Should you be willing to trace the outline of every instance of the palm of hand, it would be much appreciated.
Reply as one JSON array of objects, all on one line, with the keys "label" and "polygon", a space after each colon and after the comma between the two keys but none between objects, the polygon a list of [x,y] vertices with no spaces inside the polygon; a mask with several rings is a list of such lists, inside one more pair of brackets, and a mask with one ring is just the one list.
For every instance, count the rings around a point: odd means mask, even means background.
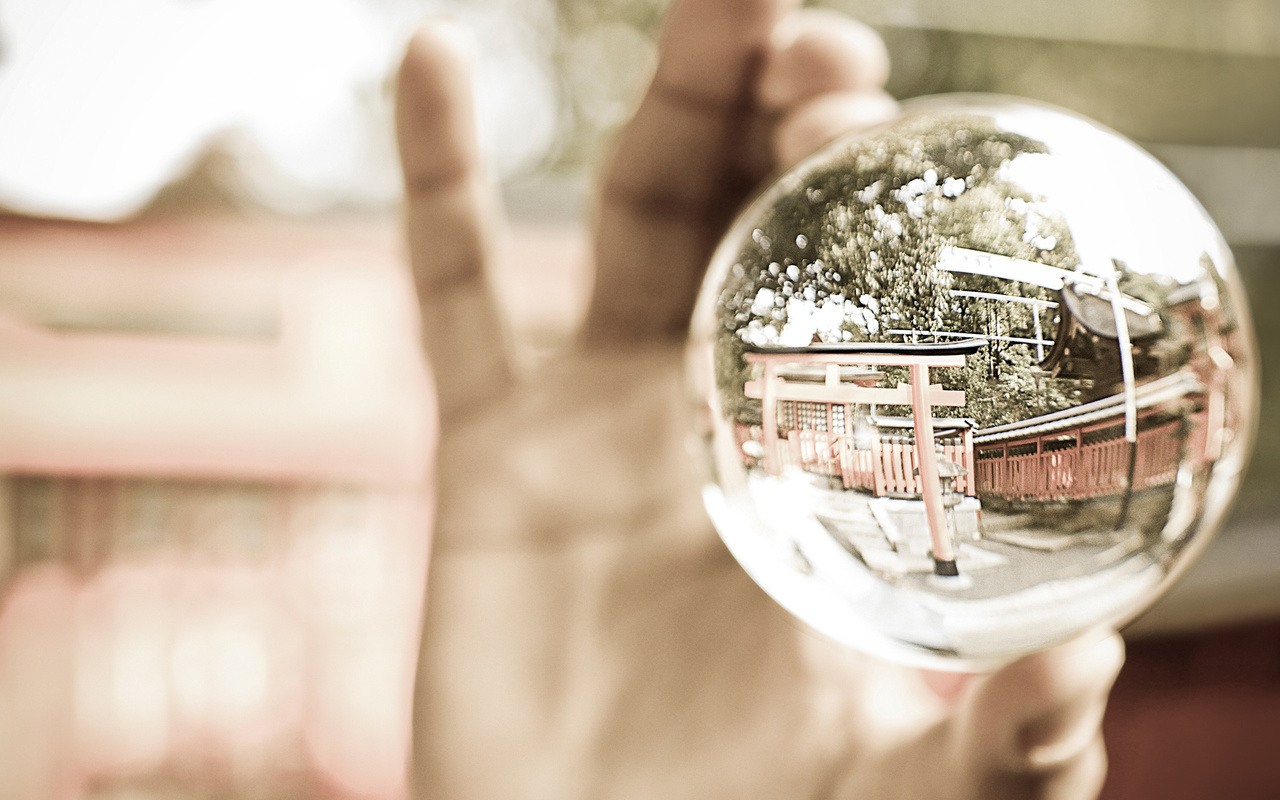
[{"label": "palm of hand", "polygon": [[[429,33],[415,43],[401,76],[400,132],[410,198],[410,240],[424,313],[425,339],[439,378],[442,409],[438,521],[417,696],[417,778],[424,797],[768,797],[1088,797],[1096,788],[1102,762],[1096,719],[1118,657],[1114,642],[1101,660],[1069,666],[1065,656],[1041,656],[974,687],[956,715],[913,673],[863,659],[801,631],[735,564],[710,530],[697,492],[701,478],[686,447],[679,342],[702,266],[731,211],[772,166],[769,145],[784,163],[837,130],[883,113],[875,53],[837,47],[865,33],[816,34],[831,18],[791,24],[791,37],[779,36],[782,2],[724,3],[690,0],[673,12],[654,86],[619,142],[598,219],[597,285],[582,344],[526,381],[517,380],[498,349],[477,343],[495,328],[493,304],[479,280],[493,218],[470,142],[464,82],[446,43]],[[760,73],[758,55],[773,48]],[[702,41],[718,30],[726,41]]]},{"label": "palm of hand", "polygon": [[[544,796],[530,791],[526,779],[548,764],[559,764],[545,797],[812,796],[849,745],[859,676],[849,656],[804,634],[735,564],[708,526],[697,492],[698,480],[681,431],[678,352],[661,349],[576,355],[554,366],[544,382],[527,386],[492,412],[467,423],[443,443],[439,532],[430,601],[436,605],[428,628],[437,696],[420,699],[422,735],[457,736],[450,708],[462,686],[475,692],[467,713],[488,707],[487,725],[475,718],[478,740],[458,743],[427,769],[437,779],[458,769],[459,753],[502,753],[510,767],[488,773],[490,784],[474,796]],[[766,756],[771,769],[757,769]]]},{"label": "palm of hand", "polygon": [[722,546],[705,517],[697,490],[700,478],[682,425],[681,352],[675,347],[629,348],[569,354],[500,402],[462,421],[441,441],[438,524],[417,699],[418,776],[421,797],[670,798],[1088,798],[1096,792],[1103,762],[1097,730],[1101,701],[1118,661],[1114,643],[1072,665],[1064,653],[1032,657],[973,687],[959,711],[930,690],[920,674],[860,656],[804,630],[752,582]]}]

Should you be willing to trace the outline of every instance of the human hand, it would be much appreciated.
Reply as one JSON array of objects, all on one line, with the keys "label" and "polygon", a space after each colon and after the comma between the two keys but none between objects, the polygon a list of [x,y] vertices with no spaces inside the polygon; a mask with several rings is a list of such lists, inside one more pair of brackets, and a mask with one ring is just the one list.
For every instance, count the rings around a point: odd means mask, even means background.
[{"label": "human hand", "polygon": [[731,215],[764,177],[841,131],[880,120],[893,111],[882,90],[888,62],[875,34],[829,12],[791,10],[787,0],[683,0],[671,12],[653,85],[620,139],[604,181],[596,223],[596,288],[581,337],[571,350],[526,376],[512,365],[486,272],[497,259],[501,218],[476,156],[465,57],[447,27],[431,27],[415,38],[400,74],[398,123],[408,196],[409,246],[422,309],[424,342],[436,371],[441,408],[438,520],[418,683],[415,758],[419,796],[435,798],[997,798],[1087,798],[1096,793],[1105,767],[1098,722],[1122,655],[1117,636],[1093,637],[1024,659],[988,677],[950,682],[864,657],[807,633],[751,582],[719,543],[700,506],[700,477],[685,449],[680,359],[683,336],[702,270]]}]

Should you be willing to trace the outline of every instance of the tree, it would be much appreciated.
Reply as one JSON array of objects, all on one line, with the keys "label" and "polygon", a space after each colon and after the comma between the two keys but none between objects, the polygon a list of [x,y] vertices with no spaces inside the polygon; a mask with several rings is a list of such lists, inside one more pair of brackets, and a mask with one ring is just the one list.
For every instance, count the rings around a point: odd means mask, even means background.
[{"label": "tree", "polygon": [[[1051,301],[1055,294],[1039,287],[986,276],[952,273],[937,266],[947,247],[970,249],[1072,269],[1078,262],[1066,223],[1047,203],[1006,179],[1000,168],[1018,155],[1047,152],[1043,143],[999,129],[991,117],[970,113],[908,118],[884,131],[838,144],[824,160],[786,178],[777,202],[763,213],[736,257],[719,297],[719,333],[716,344],[717,376],[725,408],[741,422],[758,423],[759,403],[743,397],[742,384],[751,376],[743,355],[749,348],[773,345],[805,346],[815,341],[954,341],[940,333],[960,331],[1000,336],[1034,329],[1036,305],[955,295],[955,290]],[[1072,384],[1035,374],[1036,357],[1026,344],[994,341],[960,369],[939,372],[949,387],[965,390],[971,402],[959,412],[988,426],[1062,408],[1076,402]],[[1042,327],[1053,328],[1053,319],[1042,320]],[[939,409],[938,413],[957,414],[957,409]]]}]

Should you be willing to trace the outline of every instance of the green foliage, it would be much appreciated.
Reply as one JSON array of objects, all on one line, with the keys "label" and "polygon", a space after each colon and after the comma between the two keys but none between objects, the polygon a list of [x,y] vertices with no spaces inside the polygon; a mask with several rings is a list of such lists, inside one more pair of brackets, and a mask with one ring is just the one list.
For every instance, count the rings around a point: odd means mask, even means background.
[{"label": "green foliage", "polygon": [[[812,341],[955,341],[932,332],[965,332],[1024,338],[1036,326],[1031,304],[953,295],[953,289],[1056,302],[1056,294],[1036,286],[938,269],[938,259],[947,247],[965,248],[1071,269],[1078,263],[1067,226],[1047,205],[1003,177],[999,167],[1018,155],[1046,151],[1040,142],[999,130],[990,118],[972,113],[910,120],[884,131],[836,147],[823,162],[791,178],[778,202],[764,213],[738,255],[720,296],[716,362],[724,406],[742,421],[759,421],[759,403],[742,397],[742,385],[750,376],[742,355],[750,346],[806,346]],[[1076,399],[1068,386],[1036,371],[1037,353],[1032,345],[993,341],[959,369],[937,372],[947,387],[965,390],[970,404],[964,409],[936,409],[935,414],[972,416],[986,426],[1072,405]],[[1042,337],[1054,335],[1054,315],[1040,307]]]}]

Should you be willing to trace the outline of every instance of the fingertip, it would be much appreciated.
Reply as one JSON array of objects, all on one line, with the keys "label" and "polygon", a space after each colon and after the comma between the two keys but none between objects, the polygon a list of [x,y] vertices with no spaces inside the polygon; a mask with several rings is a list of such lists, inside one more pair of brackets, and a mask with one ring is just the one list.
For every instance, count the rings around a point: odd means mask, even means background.
[{"label": "fingertip", "polygon": [[897,102],[883,91],[860,91],[824,95],[809,101],[783,118],[774,132],[774,155],[780,165],[789,166],[832,141],[850,132],[892,119],[898,112]]},{"label": "fingertip", "polygon": [[397,105],[402,124],[408,120],[417,121],[415,116],[439,114],[460,108],[471,108],[470,76],[479,50],[470,31],[454,20],[442,17],[430,20],[417,29],[410,38],[397,74]]},{"label": "fingertip", "polygon": [[471,31],[453,18],[443,16],[433,18],[423,23],[410,37],[402,64],[401,71],[417,74],[428,73],[443,66],[467,66],[473,61],[477,53],[477,46]]},{"label": "fingertip", "polygon": [[1123,639],[1116,632],[1106,629],[1095,629],[1057,646],[1026,657],[1012,666],[1016,668],[1020,665],[1030,674],[1042,678],[1041,687],[1046,698],[1066,696],[1087,687],[1100,687],[1106,690],[1110,688],[1123,664],[1125,651]]},{"label": "fingertip", "polygon": [[431,193],[440,187],[456,183],[477,169],[480,159],[476,136],[475,104],[472,97],[471,74],[477,51],[472,33],[463,26],[450,18],[435,18],[421,26],[410,38],[397,76],[396,99],[396,129],[406,187],[411,196]]},{"label": "fingertip", "polygon": [[1023,657],[990,676],[988,680],[1005,690],[1020,693],[1026,698],[1024,705],[1028,708],[1051,705],[1090,689],[1107,689],[1115,679],[1124,660],[1124,644],[1119,635],[1111,631],[1094,630],[1054,647]]},{"label": "fingertip", "polygon": [[828,9],[805,8],[786,16],[774,27],[769,42],[766,58],[757,86],[757,97],[763,106],[777,110],[783,110],[825,93],[880,89],[887,83],[890,62],[888,52],[881,37],[870,27],[841,13]]}]

